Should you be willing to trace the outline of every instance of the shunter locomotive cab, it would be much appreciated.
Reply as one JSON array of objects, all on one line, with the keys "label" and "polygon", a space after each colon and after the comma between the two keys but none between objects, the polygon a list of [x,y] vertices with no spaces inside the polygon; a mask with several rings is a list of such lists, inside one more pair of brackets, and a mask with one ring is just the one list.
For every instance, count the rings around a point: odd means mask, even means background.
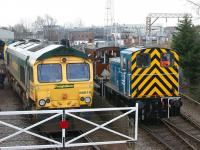
[{"label": "shunter locomotive cab", "polygon": [[[170,114],[173,115],[178,114],[180,110],[182,104],[180,100],[179,89],[179,57],[176,51],[169,49],[155,47],[151,48],[132,48],[126,49],[120,52],[120,58],[112,59],[110,61],[111,74],[111,78],[110,82],[105,84],[107,93],[111,93],[114,91],[120,95],[126,100],[124,102],[130,105],[134,105],[135,102],[139,102],[139,109],[143,111],[139,114],[141,114],[147,118],[151,117],[160,116],[166,116],[169,106]],[[120,59],[120,64],[116,65],[118,59]],[[118,70],[117,72],[114,70]]]}]

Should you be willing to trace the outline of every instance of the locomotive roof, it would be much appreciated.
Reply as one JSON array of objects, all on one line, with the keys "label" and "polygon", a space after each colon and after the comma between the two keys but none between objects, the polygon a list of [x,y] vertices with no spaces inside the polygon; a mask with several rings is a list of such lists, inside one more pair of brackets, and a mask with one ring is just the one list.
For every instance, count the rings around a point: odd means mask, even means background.
[{"label": "locomotive roof", "polygon": [[142,48],[135,47],[131,47],[131,48],[124,49],[123,51],[127,51],[128,53],[128,51],[133,53],[134,52],[141,50]]},{"label": "locomotive roof", "polygon": [[[161,49],[163,48],[156,47],[130,47],[132,48],[128,48],[121,51],[121,53],[126,54],[131,54],[135,52],[140,51],[147,49],[150,49],[148,48],[153,49],[151,48],[156,49]],[[164,48],[162,49],[171,50],[173,49]],[[175,51],[174,49],[173,51]]]},{"label": "locomotive roof", "polygon": [[37,60],[43,60],[47,58],[58,56],[72,56],[79,57],[87,59],[89,57],[84,53],[82,52],[72,48],[67,48],[62,45],[54,45],[56,44],[49,45],[46,43],[41,42],[37,41],[31,41],[27,42],[23,41],[18,41],[8,46],[8,52],[13,54],[25,61],[28,59],[28,62],[33,65]]}]

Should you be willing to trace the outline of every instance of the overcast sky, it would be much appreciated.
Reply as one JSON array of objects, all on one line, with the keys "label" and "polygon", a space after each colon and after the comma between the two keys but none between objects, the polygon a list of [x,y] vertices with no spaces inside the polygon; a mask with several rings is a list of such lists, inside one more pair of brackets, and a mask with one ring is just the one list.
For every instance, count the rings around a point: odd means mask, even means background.
[{"label": "overcast sky", "polygon": [[[105,12],[105,8],[106,0],[1,0],[0,5],[0,16],[1,20],[0,22],[0,26],[4,26],[13,25],[20,22],[20,20],[26,20],[30,22],[35,20],[37,16],[43,16],[46,14],[48,14],[56,19],[58,24],[63,25],[69,23],[74,23],[81,19],[85,26],[96,25],[104,25]],[[145,24],[145,20],[146,16],[150,13],[192,13],[194,16],[196,13],[196,7],[193,6],[185,0],[114,0],[115,16],[115,21],[122,24],[141,24],[141,23]],[[176,19],[169,19],[166,23],[166,19],[159,19],[156,23],[161,23],[165,25],[169,25],[177,23]],[[196,20],[195,23],[200,22],[200,20]]]}]

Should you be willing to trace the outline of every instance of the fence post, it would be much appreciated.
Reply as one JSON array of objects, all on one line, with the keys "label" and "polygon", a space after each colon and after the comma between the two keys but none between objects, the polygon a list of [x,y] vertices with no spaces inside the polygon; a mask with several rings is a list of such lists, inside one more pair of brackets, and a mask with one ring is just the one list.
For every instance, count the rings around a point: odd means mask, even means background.
[{"label": "fence post", "polygon": [[170,99],[168,97],[168,120],[170,116],[170,114],[169,103]]},{"label": "fence post", "polygon": [[136,103],[136,107],[135,116],[135,140],[139,139],[138,138],[138,103]]},{"label": "fence post", "polygon": [[[66,135],[65,136],[66,132],[65,133],[66,129],[64,128],[62,128],[62,140],[63,148],[65,148],[65,137]],[[64,121],[66,119],[65,110],[63,108],[62,121]]]}]

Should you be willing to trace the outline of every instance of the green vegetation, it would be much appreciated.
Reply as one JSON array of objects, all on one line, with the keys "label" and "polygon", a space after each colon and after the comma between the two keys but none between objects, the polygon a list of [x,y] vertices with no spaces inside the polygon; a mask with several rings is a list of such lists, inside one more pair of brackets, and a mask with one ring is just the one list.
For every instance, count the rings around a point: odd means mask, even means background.
[{"label": "green vegetation", "polygon": [[178,51],[180,55],[180,65],[182,69],[184,76],[190,85],[194,85],[194,84],[198,83],[199,78],[200,74],[200,35],[197,29],[192,23],[191,19],[186,16],[185,16],[183,20],[179,22],[176,33],[174,33],[172,41],[172,48]]}]

